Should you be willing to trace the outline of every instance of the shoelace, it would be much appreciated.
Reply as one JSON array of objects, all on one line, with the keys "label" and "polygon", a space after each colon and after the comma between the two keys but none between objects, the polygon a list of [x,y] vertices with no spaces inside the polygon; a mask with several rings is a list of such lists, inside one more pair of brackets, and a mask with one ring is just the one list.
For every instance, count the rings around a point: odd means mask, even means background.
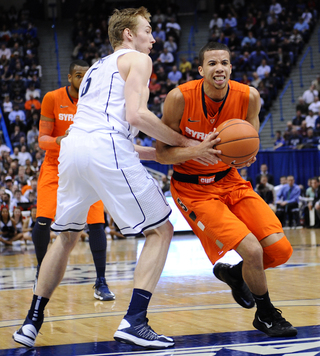
[{"label": "shoelace", "polygon": [[272,314],[272,315],[275,319],[276,322],[283,326],[291,326],[291,324],[287,321],[286,320],[286,319],[282,317],[282,311],[280,309],[276,308],[274,308],[274,310]]},{"label": "shoelace", "polygon": [[159,339],[159,335],[155,332],[153,330],[148,324],[148,318],[146,318],[145,323],[134,327],[139,335],[140,336],[145,339],[152,340],[154,340]]}]

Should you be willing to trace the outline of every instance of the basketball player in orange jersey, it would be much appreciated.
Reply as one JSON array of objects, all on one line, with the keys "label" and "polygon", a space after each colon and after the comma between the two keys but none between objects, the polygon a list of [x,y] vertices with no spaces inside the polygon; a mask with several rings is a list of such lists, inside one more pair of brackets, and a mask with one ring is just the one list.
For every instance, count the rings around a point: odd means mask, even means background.
[{"label": "basketball player in orange jersey", "polygon": [[[289,259],[292,253],[292,248],[284,233],[280,222],[270,208],[253,190],[250,183],[242,179],[236,169],[228,166],[221,161],[216,164],[204,166],[193,160],[188,149],[181,147],[173,147],[157,141],[157,160],[165,164],[174,164],[174,171],[171,181],[171,189],[172,195],[179,209],[201,242],[210,260],[214,265],[227,251],[235,249],[244,260],[234,266],[218,262],[214,267],[214,275],[231,287],[234,298],[243,307],[252,308],[256,302],[257,309],[253,323],[254,327],[270,336],[296,336],[297,330],[282,317],[280,310],[274,307],[269,298],[265,269],[283,264]],[[232,118],[248,120],[258,132],[259,126],[260,96],[255,88],[230,80],[231,66],[229,48],[223,44],[210,42],[199,51],[199,73],[204,78],[182,84],[170,92],[165,101],[162,121],[171,128],[187,137],[191,137],[202,141],[221,123]],[[256,160],[255,156],[247,165],[248,167]]]},{"label": "basketball player in orange jersey", "polygon": [[[38,182],[37,213],[37,220],[32,232],[32,237],[35,247],[36,255],[38,263],[38,269],[36,279],[36,283],[40,266],[45,255],[50,241],[50,225],[56,214],[58,181],[58,158],[60,150],[60,143],[63,138],[67,136],[67,131],[69,127],[73,122],[73,117],[77,110],[78,92],[82,79],[89,67],[85,61],[77,60],[70,64],[68,78],[70,85],[47,93],[43,99],[41,111],[39,138],[39,146],[46,151],[45,159],[42,165]],[[109,289],[105,279],[106,257],[106,237],[104,229],[104,207],[102,201],[99,201],[92,205],[89,211],[87,219],[89,230],[89,243],[95,265],[97,277],[94,287],[94,298],[104,301],[114,300],[115,296]]]}]

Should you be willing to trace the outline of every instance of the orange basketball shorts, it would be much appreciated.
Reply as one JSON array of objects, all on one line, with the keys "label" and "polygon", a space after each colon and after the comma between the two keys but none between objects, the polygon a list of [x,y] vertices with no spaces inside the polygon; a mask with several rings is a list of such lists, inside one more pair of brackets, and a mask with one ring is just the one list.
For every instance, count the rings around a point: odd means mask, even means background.
[{"label": "orange basketball shorts", "polygon": [[[54,220],[56,212],[57,202],[57,193],[59,177],[58,176],[58,165],[59,163],[57,158],[51,157],[46,156],[42,164],[38,181],[37,194],[37,217],[45,217]],[[87,224],[103,223],[105,222],[104,215],[104,207],[101,200],[91,206],[87,218]]]},{"label": "orange basketball shorts", "polygon": [[171,190],[174,201],[194,232],[199,238],[206,253],[213,264],[224,255],[228,251],[235,248],[241,241],[245,237],[251,232],[254,234],[259,241],[268,236],[274,233],[283,232],[282,225],[274,213],[259,195],[254,192],[250,183],[242,179],[236,169],[232,169],[224,178],[212,184],[203,185],[179,182],[173,179],[171,181]]}]

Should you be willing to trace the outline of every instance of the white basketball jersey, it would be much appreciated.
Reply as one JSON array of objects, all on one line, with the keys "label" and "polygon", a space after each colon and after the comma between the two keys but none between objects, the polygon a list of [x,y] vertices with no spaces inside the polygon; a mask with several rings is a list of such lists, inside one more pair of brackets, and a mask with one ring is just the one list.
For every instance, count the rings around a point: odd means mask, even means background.
[{"label": "white basketball jersey", "polygon": [[117,64],[118,57],[135,50],[128,49],[119,50],[108,56],[103,58],[92,65],[86,73],[80,86],[79,93],[78,107],[76,115],[74,117],[74,122],[71,128],[77,128],[89,132],[100,130],[106,131],[112,133],[121,133],[130,139],[137,135],[139,130],[130,125],[126,120],[125,103],[124,90],[125,82],[120,75]]}]

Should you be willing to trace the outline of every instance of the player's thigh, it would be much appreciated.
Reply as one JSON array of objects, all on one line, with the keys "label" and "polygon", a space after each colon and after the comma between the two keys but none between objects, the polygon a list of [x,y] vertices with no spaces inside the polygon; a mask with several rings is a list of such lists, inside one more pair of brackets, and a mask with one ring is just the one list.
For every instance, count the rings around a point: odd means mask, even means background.
[{"label": "player's thigh", "polygon": [[194,232],[199,238],[211,262],[214,263],[228,251],[236,247],[243,238],[250,232],[244,223],[237,218],[230,210],[226,204],[217,197],[213,197],[208,194],[207,198],[199,199],[201,195],[196,192],[192,194],[183,191],[183,189],[176,190],[172,187],[172,195],[177,206],[187,221]]},{"label": "player's thigh", "polygon": [[90,207],[87,218],[87,223],[90,224],[105,223],[104,212],[104,206],[102,201],[100,199],[99,201],[95,203]]},{"label": "player's thigh", "polygon": [[136,165],[119,169],[108,170],[108,174],[101,175],[99,181],[96,185],[96,189],[108,211],[118,226],[123,235],[128,236],[137,234],[144,230],[155,228],[168,219],[171,209],[162,192],[158,184],[141,163]]},{"label": "player's thigh", "polygon": [[282,233],[283,231],[282,226],[279,220],[275,214],[264,200],[257,194],[251,189],[247,189],[239,198],[239,200],[234,202],[234,204],[230,207],[231,211],[242,221],[244,222],[249,229],[257,238],[260,241],[267,236],[277,233]]},{"label": "player's thigh", "polygon": [[38,181],[37,190],[37,217],[41,216],[47,218],[54,219],[56,211],[57,202],[58,176],[58,168],[57,164],[51,164],[45,160],[42,165]]}]

